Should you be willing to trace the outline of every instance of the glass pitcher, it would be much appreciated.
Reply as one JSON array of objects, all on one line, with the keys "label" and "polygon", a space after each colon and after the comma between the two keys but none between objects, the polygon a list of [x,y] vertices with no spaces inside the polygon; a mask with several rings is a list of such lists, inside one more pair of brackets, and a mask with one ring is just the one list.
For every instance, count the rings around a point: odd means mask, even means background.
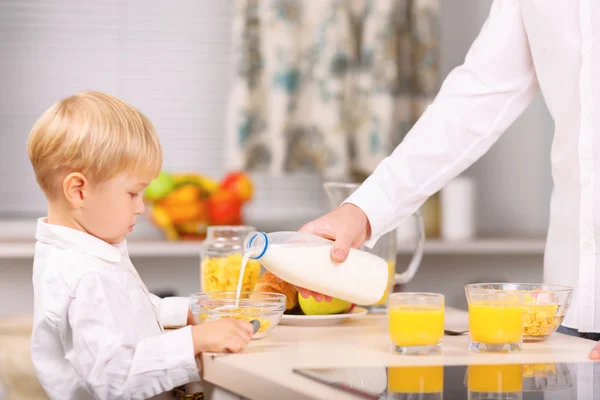
[{"label": "glass pitcher", "polygon": [[[415,275],[420,265],[423,254],[423,248],[425,240],[425,233],[422,215],[417,211],[411,216],[414,220],[415,225],[415,230],[417,231],[415,249],[407,269],[402,273],[396,273],[397,248],[396,235],[396,230],[387,233],[380,237],[380,238],[372,249],[362,246],[361,250],[367,251],[380,257],[387,261],[388,265],[388,285],[380,301],[372,305],[365,307],[372,313],[386,313],[387,309],[389,293],[393,291],[394,284],[405,284],[411,281]],[[331,206],[334,209],[340,206],[360,185],[352,183],[326,182],[323,186],[329,198]]]}]

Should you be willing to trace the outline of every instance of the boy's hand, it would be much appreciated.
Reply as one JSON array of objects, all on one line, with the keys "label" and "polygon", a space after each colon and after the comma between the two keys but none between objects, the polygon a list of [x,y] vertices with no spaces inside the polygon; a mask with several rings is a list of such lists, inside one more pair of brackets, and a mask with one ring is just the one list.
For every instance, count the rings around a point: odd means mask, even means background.
[{"label": "boy's hand", "polygon": [[190,309],[188,309],[187,324],[188,325],[195,325],[199,323],[196,319],[192,313]]},{"label": "boy's hand", "polygon": [[193,325],[192,331],[195,355],[206,352],[217,353],[237,353],[242,351],[250,341],[253,335],[254,328],[251,323],[234,319],[222,319],[220,320],[206,322],[200,325]]}]

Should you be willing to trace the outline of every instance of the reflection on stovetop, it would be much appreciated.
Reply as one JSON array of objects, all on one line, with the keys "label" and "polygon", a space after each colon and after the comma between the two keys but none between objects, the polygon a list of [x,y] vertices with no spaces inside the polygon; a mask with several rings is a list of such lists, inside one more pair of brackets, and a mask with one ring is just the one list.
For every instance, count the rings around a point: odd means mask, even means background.
[{"label": "reflection on stovetop", "polygon": [[523,400],[546,399],[569,400],[600,400],[600,363],[573,363],[510,364],[455,366],[398,366],[296,369],[295,373],[353,395],[358,399],[385,400],[389,399],[422,400],[446,399],[493,400]]}]

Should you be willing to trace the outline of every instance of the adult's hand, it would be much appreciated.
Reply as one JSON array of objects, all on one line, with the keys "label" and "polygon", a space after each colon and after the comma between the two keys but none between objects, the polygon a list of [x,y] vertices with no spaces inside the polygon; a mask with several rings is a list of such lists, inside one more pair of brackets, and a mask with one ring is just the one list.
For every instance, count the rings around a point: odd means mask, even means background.
[{"label": "adult's hand", "polygon": [[[331,251],[331,257],[334,262],[344,262],[347,258],[351,247],[358,248],[370,236],[370,225],[367,217],[361,209],[351,204],[345,204],[335,210],[319,218],[308,223],[301,228],[300,231],[320,236],[335,241]],[[303,288],[297,287],[300,295],[306,298],[312,295],[317,301],[331,301],[330,297]]]}]

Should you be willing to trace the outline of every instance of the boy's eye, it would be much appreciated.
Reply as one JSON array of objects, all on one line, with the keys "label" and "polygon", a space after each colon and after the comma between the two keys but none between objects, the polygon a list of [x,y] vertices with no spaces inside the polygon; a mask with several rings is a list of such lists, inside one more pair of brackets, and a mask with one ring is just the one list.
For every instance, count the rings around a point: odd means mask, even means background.
[{"label": "boy's eye", "polygon": [[134,198],[138,196],[140,194],[138,193],[129,193],[132,198]]}]

